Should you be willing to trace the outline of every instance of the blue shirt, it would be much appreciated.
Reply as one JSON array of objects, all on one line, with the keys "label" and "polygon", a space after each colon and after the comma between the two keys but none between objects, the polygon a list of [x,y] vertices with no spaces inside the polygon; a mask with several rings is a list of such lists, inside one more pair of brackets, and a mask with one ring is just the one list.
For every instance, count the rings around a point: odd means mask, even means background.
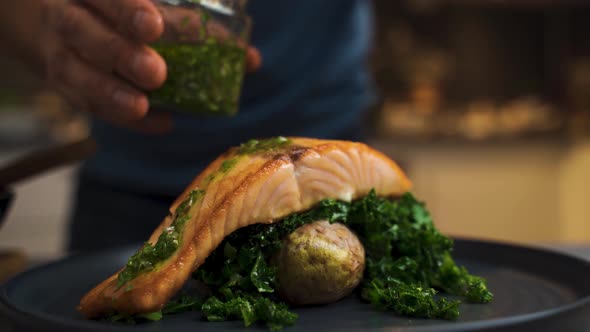
[{"label": "blue shirt", "polygon": [[130,190],[153,194],[177,195],[210,162],[228,148],[254,138],[282,135],[342,139],[354,139],[363,113],[373,100],[370,78],[367,67],[367,58],[372,38],[372,20],[371,3],[367,0],[298,0],[288,1],[266,0],[251,0],[248,10],[253,19],[252,44],[262,52],[263,66],[259,71],[246,77],[241,98],[239,114],[231,118],[214,118],[184,114],[173,114],[175,128],[170,134],[150,136],[112,126],[98,120],[93,120],[92,133],[99,145],[99,153],[84,165],[83,174],[99,181]]}]

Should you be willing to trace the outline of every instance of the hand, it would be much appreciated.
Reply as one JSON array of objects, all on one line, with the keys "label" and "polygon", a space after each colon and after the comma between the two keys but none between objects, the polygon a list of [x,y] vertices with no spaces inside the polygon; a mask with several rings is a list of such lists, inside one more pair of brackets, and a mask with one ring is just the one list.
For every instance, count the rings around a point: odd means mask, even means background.
[{"label": "hand", "polygon": [[[163,59],[153,50],[147,44],[158,39],[164,31],[164,20],[158,8],[149,0],[40,0],[45,5],[42,25],[45,34],[40,51],[50,87],[56,89],[73,107],[94,113],[99,117],[116,125],[132,128],[148,133],[160,133],[169,130],[172,124],[169,114],[153,112],[148,113],[149,103],[144,91],[156,89],[162,85],[166,78],[166,65]],[[246,64],[249,71],[256,70],[260,64],[260,55],[255,49],[248,47]]]}]

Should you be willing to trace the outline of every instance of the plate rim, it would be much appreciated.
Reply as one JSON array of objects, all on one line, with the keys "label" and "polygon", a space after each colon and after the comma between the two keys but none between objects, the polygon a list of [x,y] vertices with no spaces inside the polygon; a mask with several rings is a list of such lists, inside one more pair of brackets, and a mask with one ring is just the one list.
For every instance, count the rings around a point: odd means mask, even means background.
[{"label": "plate rim", "polygon": [[[55,260],[36,266],[17,275],[0,285],[0,314],[4,315],[10,322],[35,319],[43,321],[48,324],[48,328],[67,327],[85,331],[110,332],[129,331],[133,328],[143,330],[137,326],[132,327],[124,325],[119,326],[87,320],[72,320],[41,312],[28,311],[11,303],[7,293],[7,286],[17,282],[25,276],[37,273],[42,270],[65,264],[74,259],[87,258],[94,255],[103,255],[109,252],[116,252],[138,248],[142,244],[132,244],[110,248],[106,250],[99,250],[81,253],[72,253]],[[464,331],[473,331],[483,329],[507,327],[529,322],[533,322],[539,319],[549,319],[590,305],[590,294],[586,294],[570,303],[556,307],[528,313],[505,317],[487,319],[478,321],[462,322],[441,326],[423,326],[405,327],[414,332],[453,331],[459,332]],[[566,258],[590,270],[590,261],[575,255],[550,248],[526,244],[518,244],[513,242],[452,236],[453,241],[466,245],[487,245],[495,247],[503,247],[518,250],[523,250],[539,254],[550,255],[556,258]],[[152,327],[160,322],[150,323],[148,327]]]}]

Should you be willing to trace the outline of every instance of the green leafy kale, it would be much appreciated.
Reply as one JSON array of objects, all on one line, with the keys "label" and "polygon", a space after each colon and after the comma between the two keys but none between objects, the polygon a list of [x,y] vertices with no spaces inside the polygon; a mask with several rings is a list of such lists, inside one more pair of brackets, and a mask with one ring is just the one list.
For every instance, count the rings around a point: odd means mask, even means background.
[{"label": "green leafy kale", "polygon": [[239,230],[226,237],[223,242],[208,258],[203,266],[194,274],[194,278],[205,284],[213,291],[204,303],[187,300],[186,304],[170,304],[166,307],[190,310],[197,308],[201,310],[208,321],[242,320],[246,327],[256,323],[265,323],[272,331],[294,324],[297,318],[280,300],[275,291],[278,287],[275,268],[272,263],[272,258],[281,247],[283,238],[302,225],[320,220],[344,223],[355,232],[365,246],[366,258],[365,274],[359,292],[362,299],[373,304],[376,308],[392,311],[403,316],[452,320],[459,316],[458,301],[436,296],[439,290],[452,295],[456,295],[470,302],[485,303],[492,300],[492,295],[487,288],[484,279],[472,275],[463,267],[457,266],[452,257],[453,241],[438,231],[424,205],[408,193],[395,200],[377,197],[374,191],[366,196],[351,203],[332,200],[324,200],[311,210],[291,215],[277,223],[269,225],[256,224]]},{"label": "green leafy kale", "polygon": [[162,310],[163,315],[170,314],[175,314],[179,313],[192,311],[200,309],[204,302],[201,297],[191,296],[187,294],[184,294],[179,298],[166,304]]},{"label": "green leafy kale", "polygon": [[204,302],[200,297],[192,296],[184,294],[177,299],[173,300],[166,304],[162,310],[153,313],[129,315],[121,314],[113,314],[105,317],[105,320],[113,322],[119,322],[129,324],[134,324],[146,321],[158,321],[162,319],[164,315],[176,314],[184,312],[200,310]]},{"label": "green leafy kale", "polygon": [[258,321],[263,322],[273,331],[281,329],[285,326],[294,324],[298,316],[290,312],[285,304],[281,303],[277,303],[266,297],[255,295],[237,296],[223,302],[214,296],[210,298],[203,304],[202,309],[204,313],[209,321],[223,321],[235,319],[242,320],[247,328]]},{"label": "green leafy kale", "polygon": [[460,302],[456,300],[452,301],[442,298],[435,300],[434,296],[437,292],[431,288],[423,288],[422,286],[414,284],[408,284],[394,278],[388,278],[384,280],[376,279],[364,285],[362,292],[362,296],[381,309],[392,310],[401,315],[417,317],[438,318],[450,320],[456,319],[459,315],[458,306]]},{"label": "green leafy kale", "polygon": [[451,256],[453,241],[439,232],[435,227],[424,205],[416,200],[410,193],[398,200],[392,201],[377,197],[373,192],[357,202],[353,203],[347,222],[352,229],[356,231],[367,248],[367,275],[364,282],[378,280],[389,287],[395,287],[386,281],[393,278],[406,284],[413,284],[423,288],[437,288],[454,295],[458,295],[471,302],[488,303],[493,297],[482,278],[470,275],[464,267],[457,266]]},{"label": "green leafy kale", "polygon": [[[460,300],[436,299],[437,289],[453,295],[458,295],[471,302],[485,303],[491,301],[492,297],[483,279],[469,274],[465,268],[457,266],[451,256],[453,241],[439,232],[435,227],[431,217],[424,205],[408,193],[396,200],[377,197],[374,191],[362,199],[349,203],[326,199],[309,211],[291,215],[278,223],[270,225],[253,225],[235,232],[227,237],[221,247],[211,255],[197,274],[198,279],[214,289],[221,299],[210,300],[215,310],[203,310],[210,320],[242,319],[247,327],[255,321],[265,322],[272,328],[280,327],[275,317],[293,317],[273,291],[277,289],[276,272],[269,260],[281,247],[283,238],[302,225],[319,220],[344,223],[357,233],[365,247],[366,255],[366,269],[360,293],[363,299],[382,309],[391,310],[401,315],[425,318],[456,319],[459,314],[458,307]],[[269,303],[277,303],[272,308],[279,308],[280,315],[261,317],[252,308],[263,297]],[[284,319],[283,325],[291,325],[294,319]]]}]

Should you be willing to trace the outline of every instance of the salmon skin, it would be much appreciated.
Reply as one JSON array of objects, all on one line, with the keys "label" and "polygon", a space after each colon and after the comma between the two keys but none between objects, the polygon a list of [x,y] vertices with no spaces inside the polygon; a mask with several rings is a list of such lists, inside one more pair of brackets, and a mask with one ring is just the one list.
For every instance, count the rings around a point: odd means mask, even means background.
[{"label": "salmon skin", "polygon": [[294,137],[288,138],[279,137],[262,140],[252,140],[237,147],[233,147],[215,160],[191,182],[170,207],[170,212],[146,242],[124,267],[89,291],[81,300],[77,309],[88,318],[97,318],[111,313],[134,314],[159,311],[177,293],[193,272],[199,268],[227,235],[243,227],[255,224],[269,224],[277,222],[291,214],[309,209],[324,199],[335,199],[348,202],[365,196],[373,189],[381,197],[394,197],[403,195],[411,189],[411,182],[397,164],[385,155],[362,143],[354,142]]}]

